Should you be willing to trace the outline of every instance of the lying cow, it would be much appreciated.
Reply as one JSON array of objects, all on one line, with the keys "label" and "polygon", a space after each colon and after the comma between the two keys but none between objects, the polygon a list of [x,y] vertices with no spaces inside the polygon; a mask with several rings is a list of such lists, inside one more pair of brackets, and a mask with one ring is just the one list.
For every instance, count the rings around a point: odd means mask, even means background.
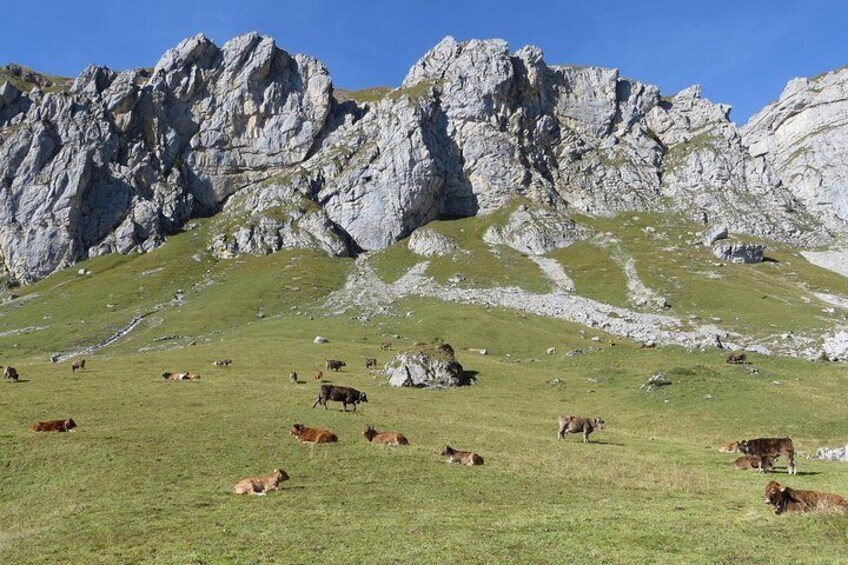
[{"label": "lying cow", "polygon": [[38,422],[30,426],[30,430],[37,432],[68,432],[77,427],[77,426],[73,419],[67,419],[63,420],[55,420]]},{"label": "lying cow", "polygon": [[558,432],[558,437],[560,440],[565,439],[565,436],[570,433],[582,433],[583,437],[583,443],[588,443],[588,437],[595,429],[600,430],[604,430],[604,421],[600,418],[589,418],[563,415],[558,418],[559,429]]},{"label": "lying cow", "polygon": [[229,366],[233,363],[231,359],[220,359],[213,362],[213,366],[220,366],[222,367]]},{"label": "lying cow", "polygon": [[172,372],[162,372],[162,378],[166,380],[181,381],[189,381],[200,380],[201,376],[198,374],[187,372],[180,372],[176,373]]},{"label": "lying cow", "polygon": [[295,423],[290,430],[291,435],[297,437],[301,443],[307,443],[316,444],[337,442],[338,438],[335,434],[327,430],[308,428],[301,424]]},{"label": "lying cow", "polygon": [[86,361],[85,359],[81,359],[71,364],[72,373],[76,373],[79,370],[84,370],[86,365]]},{"label": "lying cow", "polygon": [[745,455],[733,461],[732,466],[736,469],[743,470],[754,469],[766,471],[771,471],[774,465],[775,458],[770,456],[763,458],[749,455]]},{"label": "lying cow", "polygon": [[4,377],[7,381],[14,382],[18,382],[19,378],[19,375],[17,371],[14,367],[7,366],[4,371]]},{"label": "lying cow", "polygon": [[368,401],[366,394],[349,387],[339,386],[324,384],[320,388],[318,397],[313,404],[314,409],[319,403],[327,409],[327,401],[337,401],[342,402],[344,411],[347,411],[347,405],[352,403],[355,412],[358,402],[367,403]]},{"label": "lying cow", "polygon": [[332,370],[338,372],[342,369],[341,368],[346,366],[346,363],[344,361],[327,359],[325,360],[326,370]]},{"label": "lying cow", "polygon": [[409,442],[407,438],[401,434],[396,432],[377,432],[373,426],[367,425],[363,431],[363,435],[369,443],[392,445],[398,446],[403,445],[409,445]]},{"label": "lying cow", "polygon": [[743,440],[737,443],[737,448],[739,452],[745,455],[752,456],[760,459],[760,463],[759,468],[760,472],[765,472],[764,465],[767,458],[775,459],[782,455],[788,459],[787,470],[788,474],[797,474],[794,458],[794,444],[790,438],[759,438],[750,440]]},{"label": "lying cow", "polygon": [[452,448],[448,445],[447,445],[440,450],[439,455],[446,458],[446,463],[457,463],[469,466],[480,465],[484,465],[484,459],[479,455],[473,452],[465,451],[459,451]]},{"label": "lying cow", "polygon": [[365,361],[365,365],[366,369],[375,368],[377,367],[377,359],[375,358],[366,358]]},{"label": "lying cow", "polygon": [[243,479],[234,485],[233,490],[234,494],[251,494],[261,496],[269,492],[278,490],[279,485],[284,481],[289,480],[289,477],[283,469],[275,469],[272,473],[265,477],[253,477]]},{"label": "lying cow", "polygon": [[805,512],[834,510],[844,513],[848,512],[848,501],[840,495],[830,493],[806,490],[797,490],[781,485],[775,481],[770,481],[765,487],[765,503],[775,506],[774,514],[778,515],[787,512]]}]

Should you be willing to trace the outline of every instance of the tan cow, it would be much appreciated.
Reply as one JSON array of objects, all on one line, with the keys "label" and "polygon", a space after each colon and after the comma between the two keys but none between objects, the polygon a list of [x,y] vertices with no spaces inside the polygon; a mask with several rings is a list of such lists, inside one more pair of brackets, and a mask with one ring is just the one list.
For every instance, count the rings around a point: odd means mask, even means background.
[{"label": "tan cow", "polygon": [[459,451],[452,448],[448,445],[446,445],[440,450],[439,455],[447,458],[446,463],[457,463],[468,466],[483,465],[484,461],[482,457],[474,452],[464,451]]},{"label": "tan cow", "polygon": [[319,444],[324,443],[331,443],[339,441],[337,435],[327,430],[309,428],[297,423],[292,426],[290,431],[291,435],[297,437],[301,443]]},{"label": "tan cow", "polygon": [[401,434],[396,432],[378,432],[372,425],[367,425],[363,431],[363,435],[369,443],[377,444],[396,445],[394,446],[409,445],[409,442],[407,438]]},{"label": "tan cow", "polygon": [[277,468],[270,475],[263,477],[253,477],[243,479],[234,485],[233,490],[234,494],[251,494],[261,496],[269,492],[278,490],[279,485],[284,481],[289,480],[289,477],[284,470]]}]

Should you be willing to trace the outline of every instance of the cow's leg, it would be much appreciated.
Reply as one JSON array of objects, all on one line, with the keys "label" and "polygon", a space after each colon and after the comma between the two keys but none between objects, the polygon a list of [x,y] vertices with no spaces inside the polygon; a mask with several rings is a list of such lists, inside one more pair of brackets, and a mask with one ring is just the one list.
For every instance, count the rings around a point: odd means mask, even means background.
[{"label": "cow's leg", "polygon": [[347,412],[347,405],[346,401],[342,401],[343,403],[343,411],[346,412]]},{"label": "cow's leg", "polygon": [[590,431],[590,430],[584,428],[583,433],[583,444],[588,443],[588,438]]},{"label": "cow's leg", "polygon": [[797,474],[797,471],[794,460],[794,453],[789,453],[787,454],[788,464],[788,469],[787,469],[789,474]]},{"label": "cow's leg", "polygon": [[320,395],[315,401],[313,404],[312,408],[314,409],[321,401]]},{"label": "cow's leg", "polygon": [[560,440],[564,439],[567,432],[567,426],[563,424],[562,423],[559,427],[558,433],[558,437]]}]

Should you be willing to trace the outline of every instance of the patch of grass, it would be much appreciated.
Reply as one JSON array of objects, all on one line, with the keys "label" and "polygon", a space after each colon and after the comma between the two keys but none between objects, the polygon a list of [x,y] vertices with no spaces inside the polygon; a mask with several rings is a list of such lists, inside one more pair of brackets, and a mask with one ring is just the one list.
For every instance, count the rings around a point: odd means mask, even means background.
[{"label": "patch of grass", "polygon": [[588,240],[576,243],[566,248],[553,251],[547,256],[557,260],[562,264],[568,275],[574,281],[576,293],[606,303],[621,307],[631,307],[628,298],[626,277],[620,265],[613,259],[609,250],[598,246]]}]

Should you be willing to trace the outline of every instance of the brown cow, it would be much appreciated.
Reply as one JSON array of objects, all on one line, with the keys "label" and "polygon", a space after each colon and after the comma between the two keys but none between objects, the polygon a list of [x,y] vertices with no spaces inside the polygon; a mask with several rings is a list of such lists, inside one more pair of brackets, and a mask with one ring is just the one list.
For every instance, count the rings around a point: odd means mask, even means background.
[{"label": "brown cow", "polygon": [[67,419],[63,420],[55,420],[39,422],[31,425],[30,430],[37,432],[68,432],[72,430],[77,426],[73,419]]},{"label": "brown cow", "polygon": [[761,458],[760,473],[765,471],[762,464],[768,456],[774,459],[783,454],[788,459],[787,472],[790,474],[797,474],[794,458],[794,444],[790,438],[759,438],[755,439],[738,441],[738,451],[745,455],[757,457]]},{"label": "brown cow", "polygon": [[300,442],[314,444],[338,442],[338,438],[335,434],[327,430],[308,428],[299,423],[294,423],[290,431],[291,435],[297,437]]},{"label": "brown cow", "polygon": [[315,370],[312,374],[313,377],[315,381],[319,381],[323,379],[323,372],[320,370]]},{"label": "brown cow", "polygon": [[220,359],[213,362],[213,366],[229,366],[233,363],[231,359]]},{"label": "brown cow", "polygon": [[600,418],[590,418],[571,416],[560,416],[558,419],[559,428],[558,433],[558,437],[561,441],[568,434],[582,432],[583,436],[583,443],[588,443],[588,437],[595,429],[604,430],[604,421]]},{"label": "brown cow", "polygon": [[346,363],[344,361],[327,359],[325,362],[327,371],[332,370],[339,372],[341,368],[346,366]]},{"label": "brown cow", "polygon": [[483,465],[484,461],[482,457],[475,453],[467,451],[459,451],[452,448],[447,444],[439,453],[439,455],[447,458],[446,463],[458,463],[469,466],[479,465]]},{"label": "brown cow", "polygon": [[19,374],[15,368],[10,366],[7,366],[4,371],[4,375],[5,379],[11,382],[18,382],[19,378]]},{"label": "brown cow", "polygon": [[365,365],[366,369],[375,368],[377,367],[377,359],[375,358],[366,358],[365,361]]},{"label": "brown cow", "polygon": [[747,355],[744,353],[732,353],[726,358],[726,363],[731,364],[748,364]]},{"label": "brown cow", "polygon": [[848,512],[848,502],[842,496],[832,493],[804,490],[796,490],[771,480],[765,487],[765,503],[775,506],[774,514],[778,515],[787,512],[803,512],[835,510],[844,513]]},{"label": "brown cow", "polygon": [[392,342],[383,342],[380,347],[382,351],[387,351],[392,350]]},{"label": "brown cow", "polygon": [[269,492],[278,490],[278,486],[284,481],[289,480],[289,477],[285,471],[279,468],[274,470],[271,474],[265,477],[253,477],[243,479],[234,485],[233,490],[234,494],[251,494],[261,496]]},{"label": "brown cow", "polygon": [[363,435],[369,443],[393,445],[397,446],[410,444],[407,438],[401,434],[396,432],[377,432],[373,426],[367,425],[363,431]]},{"label": "brown cow", "polygon": [[84,359],[80,359],[72,364],[71,369],[72,369],[72,373],[76,373],[79,370],[84,370],[86,365],[86,360]]},{"label": "brown cow", "polygon": [[748,455],[739,458],[733,461],[732,466],[736,469],[742,470],[755,469],[759,470],[762,465],[763,471],[771,471],[774,465],[774,457],[769,456],[764,458]]}]

